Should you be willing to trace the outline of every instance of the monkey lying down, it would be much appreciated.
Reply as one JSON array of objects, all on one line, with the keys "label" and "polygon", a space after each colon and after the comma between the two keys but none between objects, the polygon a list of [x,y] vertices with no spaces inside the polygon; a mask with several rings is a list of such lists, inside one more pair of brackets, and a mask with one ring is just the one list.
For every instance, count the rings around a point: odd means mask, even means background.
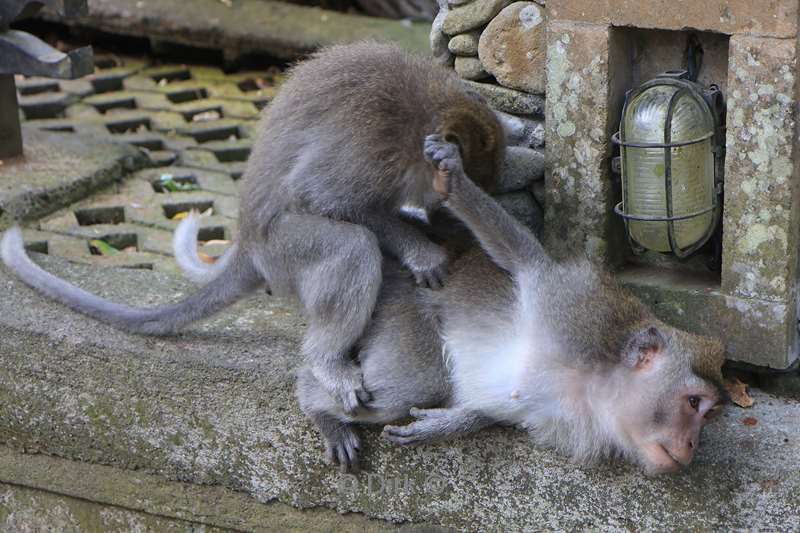
[{"label": "monkey lying down", "polygon": [[[426,443],[472,432],[495,423],[516,424],[527,429],[536,442],[555,448],[582,462],[618,455],[642,466],[649,473],[669,472],[692,461],[706,417],[719,401],[723,348],[718,341],[677,330],[659,322],[643,304],[586,262],[560,264],[548,257],[537,239],[468,178],[467,142],[431,124],[439,133],[425,137],[424,151],[414,147],[427,167],[413,166],[414,174],[404,174],[432,206],[446,196],[446,205],[475,234],[481,246],[454,263],[447,285],[440,291],[414,287],[414,282],[389,261],[381,278],[380,261],[365,279],[362,270],[348,271],[363,260],[364,243],[375,244],[362,230],[306,213],[323,211],[319,205],[311,209],[315,196],[336,195],[336,190],[302,190],[302,176],[281,179],[250,162],[247,175],[252,182],[244,189],[261,200],[243,195],[241,238],[217,266],[202,267],[194,251],[180,251],[191,278],[211,281],[203,290],[176,305],[147,310],[111,303],[79,289],[42,270],[27,257],[18,227],[8,231],[1,244],[3,261],[26,283],[75,309],[128,330],[159,334],[211,314],[267,280],[271,288],[295,282],[303,304],[303,291],[314,288],[327,295],[324,274],[333,288],[366,287],[374,292],[366,329],[354,338],[359,360],[358,385],[370,393],[360,398],[363,405],[343,403],[340,387],[331,387],[331,373],[319,372],[319,360],[309,356],[298,377],[297,394],[302,410],[316,423],[324,437],[327,457],[345,470],[357,468],[359,445],[354,423],[388,424],[411,414],[416,420],[405,426],[386,425],[383,435],[401,445]],[[311,172],[322,153],[311,146],[308,162],[282,160],[269,165],[256,155],[255,162],[269,171],[293,171],[295,164]],[[327,315],[335,326],[356,319],[347,314],[355,302],[340,304],[334,299],[326,302],[337,309]],[[279,181],[287,187],[275,201],[253,180]],[[398,247],[394,253],[419,279],[431,274],[431,269],[419,269]],[[326,348],[313,333],[314,320],[303,347],[307,355]],[[418,247],[434,247],[410,227],[402,229]],[[348,208],[328,215],[365,212],[344,198],[332,198]],[[279,222],[260,226],[247,217],[269,214]],[[292,254],[273,249],[275,233],[282,247],[296,247]],[[277,133],[267,128],[261,136],[277,143]],[[294,231],[280,226],[281,218],[300,226]],[[287,130],[290,144],[302,138],[291,128]],[[300,271],[290,280],[283,278],[293,266]],[[355,164],[368,164],[351,151]],[[158,326],[160,319],[169,321],[170,329]],[[322,258],[335,263],[323,270]],[[328,249],[309,250],[326,243]],[[304,158],[302,149],[293,157]]]}]

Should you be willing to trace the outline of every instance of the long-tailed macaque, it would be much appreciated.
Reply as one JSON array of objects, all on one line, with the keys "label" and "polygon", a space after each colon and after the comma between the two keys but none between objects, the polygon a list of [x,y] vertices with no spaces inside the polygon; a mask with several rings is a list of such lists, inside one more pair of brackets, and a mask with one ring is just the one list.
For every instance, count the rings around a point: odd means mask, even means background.
[{"label": "long-tailed macaque", "polygon": [[301,349],[317,382],[348,414],[371,399],[363,385],[360,367],[348,356],[371,317],[382,280],[382,250],[396,258],[424,287],[441,288],[446,272],[446,253],[400,215],[403,206],[433,211],[441,201],[431,186],[432,169],[419,149],[421,140],[432,130],[459,144],[470,176],[483,187],[490,188],[504,156],[504,133],[494,114],[481,98],[468,90],[452,71],[390,45],[367,42],[328,48],[293,68],[285,84],[266,110],[242,181],[238,239],[213,269],[198,266],[195,252],[179,245],[178,259],[191,278],[208,283],[196,293],[173,305],[144,309],[109,302],[71,285],[42,270],[26,256],[19,228],[8,230],[2,242],[2,260],[25,283],[73,309],[127,331],[148,334],[169,334],[216,312],[266,284],[273,293],[295,294],[302,304],[309,324]]},{"label": "long-tailed macaque", "polygon": [[356,345],[366,388],[372,392],[372,402],[352,415],[342,411],[337,400],[323,391],[310,367],[300,372],[296,394],[305,413],[315,422],[325,439],[327,459],[347,470],[357,467],[360,444],[353,425],[358,423],[390,424],[411,415],[415,420],[405,425],[385,425],[382,435],[390,441],[403,445],[426,443],[472,432],[495,423],[517,424],[527,429],[535,442],[555,448],[582,462],[617,455],[642,466],[649,473],[670,472],[692,461],[707,414],[719,403],[723,347],[717,340],[677,330],[656,319],[646,306],[585,260],[562,264],[551,259],[534,236],[466,177],[458,147],[436,133],[425,140],[424,152],[435,168],[434,189],[448,199],[445,204],[476,236],[481,247],[456,260],[446,287],[437,292],[415,287],[389,263],[372,323]]}]

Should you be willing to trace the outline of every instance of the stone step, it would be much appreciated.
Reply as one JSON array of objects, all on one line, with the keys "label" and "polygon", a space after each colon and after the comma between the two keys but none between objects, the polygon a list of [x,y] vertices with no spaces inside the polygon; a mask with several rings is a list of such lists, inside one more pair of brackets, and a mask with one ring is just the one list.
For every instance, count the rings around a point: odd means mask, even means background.
[{"label": "stone step", "polygon": [[[534,447],[524,433],[510,428],[494,428],[445,444],[404,449],[380,439],[378,427],[364,430],[363,472],[356,477],[345,476],[323,462],[321,439],[300,412],[291,392],[304,324],[293,303],[259,293],[177,337],[151,338],[124,334],[47,301],[0,269],[0,339],[0,441],[11,447],[130,471],[131,479],[147,472],[169,480],[241,491],[261,502],[277,501],[300,508],[321,507],[397,522],[412,521],[470,530],[632,530],[793,530],[800,525],[800,403],[755,393],[756,405],[748,411],[729,406],[707,429],[695,463],[688,470],[669,477],[648,478],[631,466],[604,463],[593,467],[577,466],[552,452]],[[106,298],[141,305],[166,303],[194,290],[188,282],[160,273],[87,267],[44,256],[35,256],[48,270]],[[202,500],[188,499],[197,504],[180,516],[190,522],[205,511]],[[1,467],[0,481],[25,485],[21,476]],[[145,502],[138,510],[159,514],[158,505]]]},{"label": "stone step", "polygon": [[89,14],[67,22],[118,34],[135,36],[198,47],[224,50],[227,58],[254,52],[266,53],[281,59],[295,59],[323,45],[375,39],[395,42],[407,49],[423,54],[429,54],[429,23],[393,20],[342,13],[269,0],[238,0],[229,5],[218,0],[106,0],[92,3]]}]

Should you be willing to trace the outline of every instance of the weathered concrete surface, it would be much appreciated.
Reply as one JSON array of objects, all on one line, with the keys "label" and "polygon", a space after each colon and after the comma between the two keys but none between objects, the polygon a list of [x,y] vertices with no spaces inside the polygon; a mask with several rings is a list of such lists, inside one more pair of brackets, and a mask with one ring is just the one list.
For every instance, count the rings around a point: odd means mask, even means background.
[{"label": "weathered concrete surface", "polygon": [[608,0],[548,0],[547,7],[553,19],[571,20],[579,22],[605,23],[610,25],[679,30],[693,29],[711,31],[728,34],[744,34],[760,36],[793,37],[797,34],[798,14],[798,2],[794,0],[772,0],[768,2],[754,2],[750,0],[708,0],[700,3],[695,0],[672,0],[666,4],[663,0],[644,0],[630,1]]},{"label": "weathered concrete surface", "polygon": [[[510,428],[496,428],[444,445],[401,450],[379,439],[376,429],[365,432],[364,472],[357,478],[344,477],[322,462],[320,440],[296,408],[291,389],[303,321],[290,304],[260,294],[179,337],[155,339],[125,335],[48,302],[1,271],[0,284],[5,293],[0,308],[0,441],[17,448],[158,474],[172,480],[217,485],[249,493],[260,502],[279,501],[299,507],[323,506],[395,521],[423,521],[464,529],[728,530],[733,529],[794,530],[800,525],[800,404],[756,393],[757,406],[747,411],[731,408],[708,427],[695,466],[675,476],[649,479],[627,465],[579,467],[550,452],[533,447],[525,435]],[[98,270],[40,257],[48,269],[113,300],[151,305],[187,293],[189,285],[168,276],[148,272]],[[757,420],[756,426],[743,424],[745,416]]]},{"label": "weathered concrete surface", "polygon": [[0,168],[0,228],[6,228],[13,219],[31,219],[45,215],[86,196],[92,191],[120,180],[127,172],[145,165],[147,158],[133,147],[101,141],[84,136],[39,131],[25,127],[23,131],[25,151],[23,156],[4,161]]},{"label": "weathered concrete surface", "polygon": [[266,0],[238,0],[229,6],[217,0],[95,0],[91,3],[89,16],[75,18],[68,23],[96,28],[113,33],[136,36],[199,47],[224,50],[228,56],[257,52],[264,52],[283,59],[295,59],[325,45],[371,39],[395,42],[405,48],[429,56],[429,23],[392,20],[342,13]]},{"label": "weathered concrete surface", "polygon": [[604,25],[581,24],[551,20],[548,27],[546,129],[547,139],[545,242],[555,255],[583,254],[602,261],[613,262],[613,255],[621,255],[624,231],[613,211],[614,198],[609,162],[612,149],[610,138],[618,124],[613,101],[609,97],[612,91],[614,45],[610,28]]},{"label": "weathered concrete surface", "polygon": [[[39,454],[25,454],[0,446],[0,531],[30,532],[51,531],[89,533],[148,531],[161,532],[201,530],[208,532],[224,531],[283,532],[317,532],[378,533],[392,531],[421,531],[410,526],[399,526],[365,517],[356,513],[342,514],[326,508],[298,509],[278,502],[260,503],[243,493],[221,487],[169,481],[159,476]],[[425,530],[431,533],[448,531],[428,525]],[[4,484],[1,480],[8,480],[14,485]]]}]

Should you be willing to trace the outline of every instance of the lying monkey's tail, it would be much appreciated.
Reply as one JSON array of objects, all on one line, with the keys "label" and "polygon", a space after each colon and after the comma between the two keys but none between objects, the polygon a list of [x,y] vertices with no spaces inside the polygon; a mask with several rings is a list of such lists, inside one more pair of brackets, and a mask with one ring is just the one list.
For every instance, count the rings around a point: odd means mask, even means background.
[{"label": "lying monkey's tail", "polygon": [[228,266],[237,253],[237,247],[235,243],[231,246],[212,264],[207,263],[200,259],[198,252],[198,234],[200,226],[200,215],[195,211],[191,211],[187,217],[181,221],[175,231],[173,239],[173,247],[175,258],[185,277],[196,283],[205,284],[219,276]]},{"label": "lying monkey's tail", "polygon": [[133,307],[110,302],[77,287],[43,270],[27,256],[20,227],[13,227],[6,232],[0,244],[0,254],[4,263],[26,284],[72,309],[123,330],[136,333],[159,335],[172,333],[193,322],[211,315],[230,305],[257,287],[263,281],[248,258],[242,257],[232,260],[226,270],[196,293],[177,303],[149,309]]}]

